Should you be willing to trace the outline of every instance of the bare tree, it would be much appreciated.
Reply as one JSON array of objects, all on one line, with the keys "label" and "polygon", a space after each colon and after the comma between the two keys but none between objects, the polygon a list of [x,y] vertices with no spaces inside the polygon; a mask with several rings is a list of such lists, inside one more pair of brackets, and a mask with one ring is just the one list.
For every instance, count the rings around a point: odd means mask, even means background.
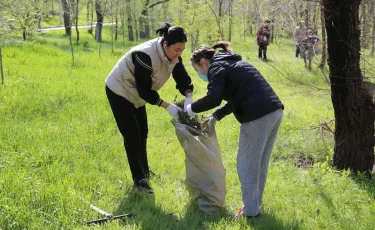
[{"label": "bare tree", "polygon": [[372,41],[371,56],[374,56],[375,50],[375,1],[373,1],[375,0],[371,1],[370,10],[370,15],[372,15],[372,39],[371,39]]},{"label": "bare tree", "polygon": [[79,9],[79,0],[76,0],[75,4],[76,4],[75,16],[75,20],[76,34],[77,38],[76,36],[77,50],[78,48],[80,36],[79,29],[78,30],[78,25]]},{"label": "bare tree", "polygon": [[336,120],[334,137],[335,141],[333,161],[333,165],[339,169],[351,169],[355,171],[369,172],[372,168],[374,163],[374,105],[370,96],[362,89],[363,79],[360,67],[360,44],[359,9],[360,0],[323,0],[324,14],[328,40],[328,48],[331,89],[331,96]]},{"label": "bare tree", "polygon": [[170,1],[168,0],[163,0],[150,4],[150,0],[146,0],[142,11],[139,19],[140,33],[140,38],[149,38],[150,36],[150,28],[149,11],[150,9],[158,5]]},{"label": "bare tree", "polygon": [[71,29],[70,12],[70,5],[68,0],[61,0],[63,11],[63,16],[65,29],[65,33],[68,35],[71,35]]},{"label": "bare tree", "polygon": [[0,46],[0,70],[2,82],[2,85],[4,85],[4,76],[3,69],[2,54],[2,50]]},{"label": "bare tree", "polygon": [[96,41],[101,42],[102,40],[102,30],[104,19],[104,11],[105,7],[106,6],[102,7],[101,2],[100,0],[95,0],[95,7],[97,19],[96,27],[95,32],[95,37]]},{"label": "bare tree", "polygon": [[322,35],[322,56],[321,61],[319,65],[319,68],[322,69],[325,67],[325,64],[327,60],[327,43],[326,32],[324,16],[324,6],[321,0],[320,9],[321,15],[320,13],[321,23],[322,29],[321,27]]},{"label": "bare tree", "polygon": [[228,41],[231,41],[232,37],[232,33],[233,17],[232,13],[233,7],[233,0],[229,0],[229,22],[228,29],[229,27]]}]

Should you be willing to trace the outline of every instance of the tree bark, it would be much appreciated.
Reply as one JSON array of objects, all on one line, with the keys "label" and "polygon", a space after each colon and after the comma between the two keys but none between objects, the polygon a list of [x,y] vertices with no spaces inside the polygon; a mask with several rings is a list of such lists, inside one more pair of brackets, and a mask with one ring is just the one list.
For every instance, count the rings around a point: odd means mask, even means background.
[{"label": "tree bark", "polygon": [[361,8],[362,12],[362,21],[361,25],[362,31],[361,29],[362,35],[362,40],[361,42],[362,48],[367,49],[368,47],[368,39],[369,29],[366,9],[366,1],[364,0],[362,0]]},{"label": "tree bark", "polygon": [[96,41],[101,42],[102,40],[102,30],[104,18],[104,15],[101,8],[100,0],[96,0],[95,2],[95,6],[97,18],[97,20],[95,32],[95,37]]},{"label": "tree bark", "polygon": [[234,0],[229,0],[229,27],[228,25],[229,29],[228,41],[231,41],[232,37],[232,31],[233,17],[232,12],[233,14],[232,9],[233,11],[232,7],[233,3],[232,1]]},{"label": "tree bark", "polygon": [[79,11],[79,0],[76,0],[76,5],[75,20],[75,24],[77,37],[76,38],[77,48],[78,50],[79,38],[80,40],[80,35],[78,27],[78,23]]},{"label": "tree bark", "polygon": [[370,15],[372,15],[372,39],[371,39],[372,41],[371,56],[374,56],[375,50],[375,3],[373,0],[371,3]]},{"label": "tree bark", "polygon": [[70,14],[70,10],[69,1],[67,0],[62,0],[61,3],[62,1],[63,11],[63,16],[65,29],[65,33],[68,35],[72,34],[71,33],[71,29]]},{"label": "tree bark", "polygon": [[359,10],[360,0],[324,0],[324,14],[328,40],[328,48],[331,89],[331,96],[336,120],[334,137],[335,141],[333,161],[333,166],[341,170],[346,169],[350,169],[355,171],[368,172],[372,169],[374,162],[374,106],[369,96],[362,87],[363,78],[361,73],[360,64],[360,43]]},{"label": "tree bark", "polygon": [[119,5],[119,1],[116,2],[115,18],[115,41],[117,41],[118,37],[118,24],[119,20],[118,17]]},{"label": "tree bark", "polygon": [[61,26],[63,23],[63,7],[62,0],[59,0],[59,13],[60,11],[59,16],[59,20]]},{"label": "tree bark", "polygon": [[133,23],[132,17],[131,4],[131,0],[127,0],[127,15],[128,37],[129,41],[134,41],[134,36],[132,23]]},{"label": "tree bark", "polygon": [[4,85],[4,76],[3,69],[2,54],[2,50],[0,46],[0,70],[2,82],[2,85]]},{"label": "tree bark", "polygon": [[327,43],[326,32],[324,16],[324,6],[322,2],[324,0],[322,0],[320,4],[320,14],[322,30],[322,56],[320,64],[319,63],[319,68],[322,69],[324,68],[327,60]]}]

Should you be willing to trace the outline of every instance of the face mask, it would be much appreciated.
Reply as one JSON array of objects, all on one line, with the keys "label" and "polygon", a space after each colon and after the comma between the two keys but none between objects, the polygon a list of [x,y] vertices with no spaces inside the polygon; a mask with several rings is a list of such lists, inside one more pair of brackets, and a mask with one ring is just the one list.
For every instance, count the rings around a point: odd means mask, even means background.
[{"label": "face mask", "polygon": [[200,78],[201,79],[206,82],[208,82],[208,79],[207,74],[202,74],[202,73],[198,71],[198,74]]}]

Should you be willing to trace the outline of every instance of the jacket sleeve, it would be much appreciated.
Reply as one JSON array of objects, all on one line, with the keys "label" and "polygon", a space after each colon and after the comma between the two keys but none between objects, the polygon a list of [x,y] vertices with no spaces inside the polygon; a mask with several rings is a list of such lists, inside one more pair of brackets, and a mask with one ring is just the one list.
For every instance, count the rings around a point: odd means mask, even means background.
[{"label": "jacket sleeve", "polygon": [[160,106],[162,102],[159,95],[156,91],[152,90],[152,80],[151,76],[152,72],[152,65],[151,58],[146,54],[142,52],[136,52],[132,53],[132,59],[133,63],[135,66],[134,73],[136,85],[137,90],[140,97],[148,103],[153,105],[157,105]]},{"label": "jacket sleeve", "polygon": [[230,114],[233,112],[233,106],[232,102],[228,101],[227,103],[220,107],[214,112],[213,113],[212,115],[216,118],[216,120],[220,121],[221,119]]},{"label": "jacket sleeve", "polygon": [[179,57],[179,61],[175,66],[172,72],[172,75],[176,83],[176,90],[177,88],[184,97],[187,92],[188,92],[192,93],[194,88],[192,81],[186,70],[184,64],[182,63],[182,59],[183,58]]},{"label": "jacket sleeve", "polygon": [[226,79],[227,71],[221,62],[211,64],[209,69],[208,74],[209,83],[207,87],[208,91],[205,97],[202,98],[191,104],[191,108],[193,112],[198,113],[206,111],[220,105],[222,101],[224,96],[224,92],[226,85]]}]

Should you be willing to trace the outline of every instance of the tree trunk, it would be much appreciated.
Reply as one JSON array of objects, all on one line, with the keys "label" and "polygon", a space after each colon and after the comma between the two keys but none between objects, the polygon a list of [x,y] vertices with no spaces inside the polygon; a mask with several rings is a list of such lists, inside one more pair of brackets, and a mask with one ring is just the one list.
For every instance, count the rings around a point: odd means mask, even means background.
[{"label": "tree trunk", "polygon": [[118,37],[118,22],[119,22],[118,18],[119,2],[118,0],[116,3],[115,18],[115,41],[117,41]]},{"label": "tree trunk", "polygon": [[88,24],[90,21],[90,5],[92,0],[88,0],[86,4],[86,20]]},{"label": "tree trunk", "polygon": [[229,0],[229,30],[228,41],[231,41],[232,37],[232,28],[233,20],[232,9],[232,5],[233,1],[232,3],[233,0]]},{"label": "tree trunk", "polygon": [[95,37],[96,41],[101,42],[102,40],[102,30],[104,18],[104,15],[101,9],[101,7],[100,0],[96,0],[95,2],[95,6],[97,18],[96,28],[95,33]]},{"label": "tree trunk", "polygon": [[328,41],[328,48],[331,88],[331,96],[336,120],[335,125],[335,132],[334,136],[335,140],[333,164],[338,170],[349,169],[356,171],[367,172],[372,169],[374,162],[374,106],[369,96],[362,87],[363,78],[361,73],[360,64],[360,45],[359,8],[360,0],[355,1],[351,0],[324,0],[324,12]]},{"label": "tree trunk", "polygon": [[127,16],[128,32],[128,37],[129,41],[134,41],[134,36],[132,22],[133,21],[132,18],[131,4],[131,0],[127,0]]},{"label": "tree trunk", "polygon": [[372,40],[371,44],[372,42],[371,56],[374,56],[375,50],[375,3],[373,0],[371,3],[370,15],[372,15]]},{"label": "tree trunk", "polygon": [[63,16],[65,29],[65,33],[68,35],[72,34],[71,33],[71,29],[70,14],[70,10],[69,1],[67,0],[62,0],[63,10]]},{"label": "tree trunk", "polygon": [[23,39],[25,42],[27,39],[27,30],[25,26],[22,31]]},{"label": "tree trunk", "polygon": [[63,23],[63,9],[62,0],[59,0],[59,20],[61,26]]},{"label": "tree trunk", "polygon": [[361,42],[362,48],[367,49],[368,47],[368,37],[369,29],[366,10],[366,2],[367,1],[363,0],[361,5],[362,15],[361,32],[362,36],[362,40]]},{"label": "tree trunk", "polygon": [[78,27],[78,23],[79,9],[79,0],[76,0],[76,5],[75,20],[75,24],[77,37],[76,38],[77,48],[78,50],[79,38],[80,40],[80,35]]},{"label": "tree trunk", "polygon": [[321,0],[320,7],[320,14],[322,30],[322,56],[321,61],[319,65],[319,68],[322,69],[326,66],[325,65],[327,58],[327,43],[326,32],[324,16],[324,6],[322,2],[324,0]]},{"label": "tree trunk", "polygon": [[140,37],[141,38],[150,38],[150,25],[149,10],[154,7],[162,3],[170,1],[168,0],[162,0],[157,2],[150,5],[150,0],[146,0],[142,11],[139,19]]},{"label": "tree trunk", "polygon": [[3,69],[2,54],[2,50],[0,46],[0,70],[2,82],[2,85],[4,85],[4,76]]},{"label": "tree trunk", "polygon": [[149,30],[148,21],[149,23],[148,17],[148,13],[150,0],[146,0],[145,3],[144,7],[141,13],[141,15],[139,19],[140,37],[142,39],[148,38],[147,35],[148,34],[149,36]]}]

